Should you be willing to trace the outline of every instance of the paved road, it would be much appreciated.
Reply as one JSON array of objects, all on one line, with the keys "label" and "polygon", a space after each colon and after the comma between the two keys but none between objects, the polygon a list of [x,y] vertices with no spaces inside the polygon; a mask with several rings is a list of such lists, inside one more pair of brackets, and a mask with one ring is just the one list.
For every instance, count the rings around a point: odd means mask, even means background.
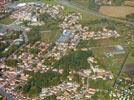
[{"label": "paved road", "polygon": [[102,14],[100,14],[100,13],[90,9],[86,8],[79,4],[75,2],[71,1],[71,2],[67,0],[58,0],[57,3],[60,3],[62,5],[67,6],[71,8],[75,9],[88,14],[91,15],[93,15],[101,18],[105,18],[110,20],[114,20],[115,21],[124,23],[134,25],[134,23],[132,22],[131,22],[124,20],[119,19],[106,16]]}]

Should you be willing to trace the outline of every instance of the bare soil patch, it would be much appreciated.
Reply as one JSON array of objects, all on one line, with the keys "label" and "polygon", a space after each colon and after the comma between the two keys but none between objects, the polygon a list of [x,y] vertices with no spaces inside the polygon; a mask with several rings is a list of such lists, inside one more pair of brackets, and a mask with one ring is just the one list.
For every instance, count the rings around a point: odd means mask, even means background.
[{"label": "bare soil patch", "polygon": [[99,11],[101,12],[99,13],[101,13],[108,16],[121,18],[125,18],[126,16],[127,15],[133,13],[134,13],[134,7],[122,6],[102,6]]},{"label": "bare soil patch", "polygon": [[127,64],[124,69],[124,72],[126,72],[130,74],[134,75],[134,64]]}]

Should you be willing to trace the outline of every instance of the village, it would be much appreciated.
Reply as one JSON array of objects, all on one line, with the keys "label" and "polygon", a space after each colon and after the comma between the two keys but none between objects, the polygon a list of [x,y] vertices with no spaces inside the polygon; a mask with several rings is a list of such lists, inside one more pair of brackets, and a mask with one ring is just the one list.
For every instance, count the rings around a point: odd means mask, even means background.
[{"label": "village", "polygon": [[[15,5],[12,9],[14,9],[9,17],[15,21],[7,25],[0,24],[0,94],[3,90],[2,94],[8,95],[7,100],[9,98],[12,100],[47,100],[48,97],[54,96],[55,100],[88,100],[93,98],[99,93],[104,93],[111,98],[116,97],[116,93],[119,97],[123,95],[117,90],[112,92],[112,85],[116,80],[116,75],[111,70],[107,70],[107,68],[103,68],[98,59],[92,53],[90,56],[91,49],[85,48],[78,49],[77,47],[82,40],[100,40],[113,38],[116,39],[121,37],[117,30],[111,29],[104,27],[100,30],[96,31],[91,31],[87,26],[83,26],[80,21],[84,18],[81,13],[75,12],[66,14],[62,14],[65,9],[64,6],[55,4],[50,4],[39,2],[30,2],[26,3],[20,3]],[[44,21],[45,17],[52,18],[50,19],[56,20],[61,19],[57,26],[59,27],[61,33],[52,44],[47,42],[41,41],[40,37],[40,33],[45,31],[39,30],[38,32],[38,28],[48,24]],[[64,68],[64,63],[63,66],[59,64],[60,60],[64,62],[63,57],[69,56],[70,52],[78,52],[76,51],[89,54],[89,55],[80,61],[88,67],[84,68],[80,67],[80,69],[71,69],[71,65],[68,64],[69,68]],[[107,58],[112,57],[111,55],[118,55],[125,54],[126,52],[122,45],[114,45],[115,51],[110,52],[103,52]],[[130,90],[128,94],[133,94]],[[33,31],[33,29],[34,28],[37,30]],[[95,85],[98,84],[98,87]],[[50,30],[50,32],[54,30]]]}]

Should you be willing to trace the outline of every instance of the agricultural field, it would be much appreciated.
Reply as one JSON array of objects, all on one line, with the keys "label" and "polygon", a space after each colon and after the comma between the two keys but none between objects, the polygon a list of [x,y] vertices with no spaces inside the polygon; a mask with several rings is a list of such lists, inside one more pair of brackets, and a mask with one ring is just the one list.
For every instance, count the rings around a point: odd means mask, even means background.
[{"label": "agricultural field", "polygon": [[105,15],[113,17],[121,18],[125,18],[126,16],[127,15],[133,13],[134,13],[134,7],[122,6],[102,6],[101,8],[100,6],[99,12]]},{"label": "agricultural field", "polygon": [[94,3],[93,0],[70,0],[71,3],[75,3],[83,7],[84,8],[88,9],[92,10],[90,9],[97,11],[97,12],[107,16],[118,18],[125,18],[126,16],[126,15],[134,13],[134,7],[133,9],[134,3],[134,1],[122,0],[111,0],[112,2],[110,4],[106,2],[105,3],[100,1],[99,3],[95,3],[94,7],[93,4]]}]

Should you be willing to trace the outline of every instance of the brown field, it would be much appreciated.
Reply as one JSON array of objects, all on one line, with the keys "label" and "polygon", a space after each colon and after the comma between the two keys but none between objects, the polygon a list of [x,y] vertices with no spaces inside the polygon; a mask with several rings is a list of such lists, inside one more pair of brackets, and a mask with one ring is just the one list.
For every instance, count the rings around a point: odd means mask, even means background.
[{"label": "brown field", "polygon": [[130,6],[134,6],[134,1],[125,1],[124,5]]},{"label": "brown field", "polygon": [[133,13],[134,13],[134,7],[122,6],[102,6],[99,11],[101,12],[99,13],[101,13],[108,16],[121,18],[125,18],[126,16],[127,15]]}]

